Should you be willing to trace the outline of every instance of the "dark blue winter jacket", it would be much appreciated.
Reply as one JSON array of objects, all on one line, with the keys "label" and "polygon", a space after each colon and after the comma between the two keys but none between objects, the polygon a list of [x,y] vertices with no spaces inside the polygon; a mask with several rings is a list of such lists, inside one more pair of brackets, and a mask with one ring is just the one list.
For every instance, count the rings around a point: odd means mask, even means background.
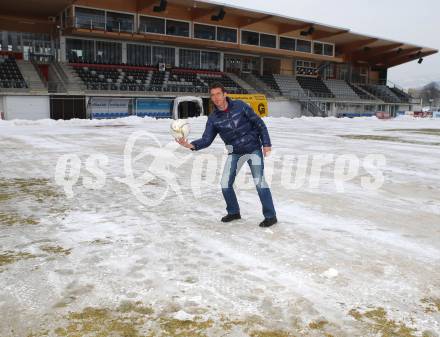
[{"label": "dark blue winter jacket", "polygon": [[243,154],[250,153],[262,147],[271,147],[271,142],[267,128],[263,120],[255,113],[251,107],[241,100],[231,100],[228,96],[228,108],[226,112],[216,109],[210,114],[207,121],[205,130],[201,138],[192,142],[195,151],[203,149],[211,145],[218,133],[227,146],[232,146],[232,153],[239,154]]}]

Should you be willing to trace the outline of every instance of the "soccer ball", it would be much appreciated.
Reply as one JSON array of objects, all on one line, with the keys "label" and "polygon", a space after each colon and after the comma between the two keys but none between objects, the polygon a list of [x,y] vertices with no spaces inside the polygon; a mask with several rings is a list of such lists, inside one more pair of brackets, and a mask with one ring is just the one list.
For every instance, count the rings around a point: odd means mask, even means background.
[{"label": "soccer ball", "polygon": [[170,132],[172,136],[176,139],[183,138],[187,139],[188,136],[190,131],[190,126],[188,120],[179,119],[173,121],[170,126]]}]

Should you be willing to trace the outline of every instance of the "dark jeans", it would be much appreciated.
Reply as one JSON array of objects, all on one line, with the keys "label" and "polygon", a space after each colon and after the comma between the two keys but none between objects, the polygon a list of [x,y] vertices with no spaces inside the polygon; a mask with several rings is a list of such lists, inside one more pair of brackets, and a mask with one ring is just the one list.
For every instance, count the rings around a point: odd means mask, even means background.
[{"label": "dark jeans", "polygon": [[246,160],[249,165],[253,178],[262,206],[262,211],[265,218],[272,218],[276,216],[274,206],[270,189],[264,177],[264,160],[262,150],[259,149],[249,154],[229,154],[224,169],[221,182],[222,192],[227,205],[226,209],[229,214],[236,214],[240,212],[239,206],[233,186],[236,176]]}]

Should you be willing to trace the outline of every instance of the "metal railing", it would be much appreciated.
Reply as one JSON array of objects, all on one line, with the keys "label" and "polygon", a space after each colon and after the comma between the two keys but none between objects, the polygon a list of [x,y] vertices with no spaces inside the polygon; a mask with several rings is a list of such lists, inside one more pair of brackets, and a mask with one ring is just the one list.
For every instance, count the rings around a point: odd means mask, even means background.
[{"label": "metal railing", "polygon": [[136,31],[134,26],[134,22],[130,20],[124,20],[124,19],[112,21],[102,19],[83,17],[76,17],[73,19],[73,23],[70,19],[67,23],[68,27],[80,28],[84,29],[95,30],[103,30],[108,32],[127,33],[135,33]]},{"label": "metal railing", "polygon": [[106,26],[105,19],[101,19],[82,17],[78,17],[78,16],[74,18],[74,22],[73,26],[76,28],[80,28],[94,30],[105,30]]},{"label": "metal railing", "polygon": [[16,92],[28,92],[33,91],[46,92],[47,90],[43,83],[40,81],[32,81],[25,79],[24,81],[20,80],[0,80],[0,93],[3,92],[9,92],[7,93]]},{"label": "metal railing", "polygon": [[6,80],[2,79],[4,80],[0,80],[0,92],[19,91],[27,91],[29,90],[28,85],[25,80]]}]

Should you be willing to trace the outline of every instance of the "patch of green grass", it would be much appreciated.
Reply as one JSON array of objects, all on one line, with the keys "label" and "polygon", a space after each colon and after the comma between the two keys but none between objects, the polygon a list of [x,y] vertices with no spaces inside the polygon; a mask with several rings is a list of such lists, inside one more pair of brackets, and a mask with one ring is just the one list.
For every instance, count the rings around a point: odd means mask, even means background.
[{"label": "patch of green grass", "polygon": [[12,199],[13,195],[12,194],[0,192],[0,202],[8,201],[8,200]]},{"label": "patch of green grass", "polygon": [[39,222],[35,219],[31,217],[22,217],[17,214],[11,213],[6,213],[0,212],[0,225],[8,226],[21,225],[37,225]]},{"label": "patch of green grass", "polygon": [[111,241],[107,240],[99,239],[95,239],[97,240],[89,241],[90,244],[97,245],[107,245],[112,243]]},{"label": "patch of green grass", "polygon": [[141,301],[132,302],[130,301],[126,301],[121,303],[117,310],[118,311],[122,313],[131,313],[129,312],[145,315],[151,315],[155,312],[154,311],[151,307],[147,307],[143,305]]},{"label": "patch of green grass", "polygon": [[422,134],[431,135],[435,135],[440,136],[440,129],[423,128],[421,129],[387,129],[382,131],[399,132],[406,132]]},{"label": "patch of green grass", "polygon": [[286,331],[280,330],[266,330],[262,331],[254,331],[250,333],[250,336],[253,337],[293,337],[295,336],[291,333]]},{"label": "patch of green grass", "polygon": [[440,312],[440,298],[423,298],[421,301],[423,304],[425,308],[425,313],[433,313]]},{"label": "patch of green grass", "polygon": [[338,135],[339,137],[347,139],[358,140],[364,140],[383,141],[400,143],[411,144],[421,145],[440,146],[440,142],[425,142],[414,140],[408,140],[398,137],[379,135]]},{"label": "patch of green grass", "polygon": [[108,309],[87,307],[82,312],[72,312],[67,317],[68,324],[64,327],[55,328],[54,333],[59,336],[77,337],[90,336],[109,336],[114,335],[124,337],[140,337],[139,327],[143,325],[145,321],[141,318],[137,316],[121,315],[117,315]]},{"label": "patch of green grass", "polygon": [[16,178],[12,179],[0,178],[0,206],[2,211],[0,213],[0,225],[10,226],[19,225],[35,225],[40,222],[33,216],[26,216],[18,213],[16,205],[18,199],[23,205],[23,213],[29,210],[25,207],[29,206],[40,209],[48,209],[50,213],[63,213],[67,211],[66,206],[61,205],[56,201],[62,201],[63,199],[53,184],[47,179],[34,178],[24,179]]},{"label": "patch of green grass", "polygon": [[376,309],[369,310],[362,313],[355,309],[350,310],[348,314],[358,321],[362,322],[367,325],[368,329],[372,331],[382,337],[415,337],[414,333],[416,332],[416,329],[413,329],[407,326],[402,322],[397,322],[387,318],[387,312],[382,308],[374,308]]},{"label": "patch of green grass", "polygon": [[315,330],[322,330],[328,323],[328,321],[322,320],[317,320],[319,321],[314,321],[309,323],[309,328]]},{"label": "patch of green grass", "polygon": [[44,245],[45,246],[40,246],[40,249],[47,253],[58,255],[66,255],[64,256],[70,255],[72,249],[66,249],[60,246],[56,246]]},{"label": "patch of green grass", "polygon": [[172,318],[161,318],[160,323],[161,329],[165,336],[180,337],[185,337],[189,336],[194,337],[203,337],[207,336],[205,332],[209,328],[213,325],[213,320],[202,321],[204,320],[180,320]]},{"label": "patch of green grass", "polygon": [[4,251],[5,252],[0,252],[0,267],[18,262],[19,261],[34,258],[35,256],[29,253],[24,252]]},{"label": "patch of green grass", "polygon": [[0,190],[3,192],[0,196],[0,200],[8,200],[14,197],[19,197],[26,196],[31,197],[36,200],[41,202],[49,198],[58,197],[59,195],[55,188],[51,186],[49,179],[34,178],[24,179],[18,178],[10,179],[0,178]]}]

